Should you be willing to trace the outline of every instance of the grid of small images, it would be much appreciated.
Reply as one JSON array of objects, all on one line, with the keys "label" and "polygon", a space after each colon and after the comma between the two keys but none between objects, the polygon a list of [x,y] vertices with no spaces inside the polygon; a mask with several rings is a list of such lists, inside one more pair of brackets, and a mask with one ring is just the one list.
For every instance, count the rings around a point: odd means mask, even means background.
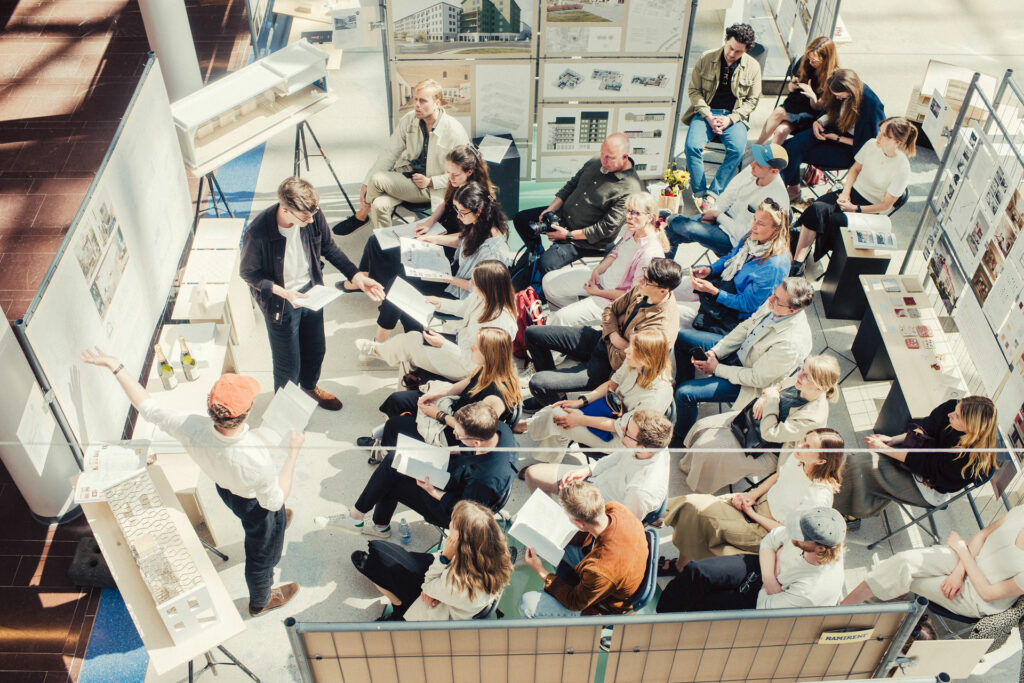
[{"label": "grid of small images", "polygon": [[76,231],[78,235],[74,247],[75,256],[85,279],[100,318],[105,318],[124,272],[129,256],[123,233],[119,225],[116,213],[109,198],[96,200],[83,218]]}]

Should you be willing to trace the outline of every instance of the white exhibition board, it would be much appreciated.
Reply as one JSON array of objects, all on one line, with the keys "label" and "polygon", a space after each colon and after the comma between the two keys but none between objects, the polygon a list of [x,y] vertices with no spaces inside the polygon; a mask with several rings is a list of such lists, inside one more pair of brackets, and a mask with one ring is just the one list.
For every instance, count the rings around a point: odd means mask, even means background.
[{"label": "white exhibition board", "polygon": [[629,101],[674,100],[678,93],[680,60],[626,60],[604,61],[560,60],[543,60],[540,69],[540,99],[546,103],[559,100]]},{"label": "white exhibition board", "polygon": [[110,373],[83,364],[77,357],[83,349],[97,345],[120,358],[131,375],[139,377],[150,340],[164,308],[192,223],[191,203],[181,152],[177,141],[162,76],[155,60],[150,60],[107,158],[94,180],[88,199],[71,227],[44,288],[25,318],[27,337],[79,442],[83,445],[105,439],[120,439],[130,404]]}]

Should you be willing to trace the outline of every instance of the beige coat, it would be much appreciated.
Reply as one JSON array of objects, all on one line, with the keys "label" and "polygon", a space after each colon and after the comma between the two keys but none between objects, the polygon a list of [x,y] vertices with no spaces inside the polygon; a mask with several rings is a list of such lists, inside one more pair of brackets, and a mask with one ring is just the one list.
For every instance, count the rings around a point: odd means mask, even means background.
[{"label": "beige coat", "polygon": [[428,607],[421,595],[409,608],[404,616],[406,621],[450,620],[469,620],[498,596],[477,593],[471,600],[466,592],[455,591],[447,581],[448,571],[447,565],[442,564],[438,554],[426,573],[421,591],[440,602],[434,607]]},{"label": "beige coat", "polygon": [[[703,53],[694,66],[688,88],[690,105],[683,115],[682,122],[688,125],[694,116],[707,117],[711,110],[709,105],[718,87],[720,75],[720,60],[724,49],[720,47]],[[737,99],[729,118],[735,123],[740,121],[747,123],[750,115],[756,107],[762,91],[762,76],[760,66],[756,59],[745,53],[741,57],[730,84],[730,89]]]},{"label": "beige coat", "polygon": [[[733,407],[741,408],[759,395],[761,389],[780,382],[794,371],[809,356],[812,346],[812,337],[805,311],[801,311],[773,323],[761,334],[749,349],[743,366],[733,366],[720,363],[713,374],[738,386],[742,389]],[[751,332],[771,311],[767,302],[748,318],[743,321],[711,349],[719,360],[737,351]]]},{"label": "beige coat", "polygon": [[[439,108],[438,117],[429,137],[426,165],[426,175],[433,181],[429,190],[432,206],[436,207],[442,200],[449,181],[445,166],[446,156],[458,145],[468,144],[470,140],[463,126],[453,117],[445,112],[443,108]],[[384,146],[363,182],[368,185],[374,173],[381,172],[406,170],[410,161],[418,157],[422,148],[423,142],[422,132],[414,111],[410,111],[400,119],[388,142]]]},{"label": "beige coat", "polygon": [[[609,361],[613,370],[617,370],[625,360],[625,351],[614,346],[608,339],[613,332],[617,332],[628,342],[637,331],[649,329],[662,329],[670,345],[674,343],[678,335],[679,327],[679,312],[674,297],[670,295],[657,304],[640,309],[630,320],[631,312],[645,299],[638,284],[603,309],[602,316],[602,336],[607,348]],[[622,324],[629,320],[629,324],[622,330]]]}]

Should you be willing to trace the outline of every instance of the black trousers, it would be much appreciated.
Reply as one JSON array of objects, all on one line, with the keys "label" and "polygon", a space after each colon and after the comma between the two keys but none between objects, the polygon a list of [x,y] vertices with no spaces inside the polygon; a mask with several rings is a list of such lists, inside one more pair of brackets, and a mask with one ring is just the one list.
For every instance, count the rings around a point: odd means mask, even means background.
[{"label": "black trousers", "polygon": [[[762,586],[759,555],[732,555],[715,557],[691,562],[665,587],[657,606],[657,613],[751,609],[756,608],[757,596]],[[752,575],[752,580],[744,586],[747,577]]]},{"label": "black trousers", "polygon": [[[389,289],[395,278],[401,276],[423,295],[443,296],[449,298],[444,292],[447,286],[445,283],[429,281],[405,275],[400,258],[400,248],[382,249],[375,235],[371,235],[366,243],[358,266],[360,271],[366,271],[371,278],[382,284],[385,290]],[[421,331],[422,327],[388,300],[379,305],[377,323],[382,329],[393,330],[400,320],[405,331]],[[456,251],[452,248],[445,247],[446,256],[451,259]]]},{"label": "black trousers", "polygon": [[854,164],[855,151],[852,146],[830,140],[821,141],[814,137],[812,130],[806,130],[790,137],[782,145],[787,151],[789,161],[787,166],[781,173],[784,182],[788,187],[799,184],[801,176],[801,164],[805,163],[828,169],[848,169]]},{"label": "black trousers", "polygon": [[[839,208],[837,202],[840,192],[833,191],[822,195],[805,210],[795,222],[794,226],[805,227],[818,233],[815,243],[815,260],[819,260],[825,253],[831,251],[839,234],[840,228],[848,226],[848,220],[845,212]],[[850,199],[854,205],[865,206],[873,203],[851,188]]]},{"label": "black trousers", "polygon": [[326,346],[323,317],[323,311],[314,311],[304,308],[296,308],[285,301],[280,322],[266,321],[272,357],[274,384],[275,391],[291,381],[298,384],[301,388],[311,390],[316,388],[320,374]]},{"label": "black trousers", "polygon": [[[530,381],[531,395],[545,406],[562,398],[566,392],[582,389],[593,389],[608,379],[612,373],[607,350],[599,330],[587,327],[553,326],[544,325],[527,327],[525,333],[525,340],[528,352],[535,365],[537,371]],[[584,364],[566,369],[556,369],[551,351],[558,351]]]},{"label": "black trousers", "polygon": [[276,511],[270,511],[260,506],[256,499],[243,498],[217,485],[216,489],[220,497],[228,507],[241,521],[245,535],[244,539],[245,561],[244,574],[250,597],[250,608],[259,609],[269,603],[273,579],[273,572],[282,555],[286,522],[286,515],[284,505]]},{"label": "black trousers", "polygon": [[396,544],[381,540],[370,540],[366,561],[360,571],[375,584],[393,594],[400,600],[402,606],[395,611],[402,615],[420,595],[426,572],[432,564],[435,556],[429,553],[411,552]]},{"label": "black trousers", "polygon": [[[365,513],[373,509],[372,523],[383,526],[389,524],[399,503],[403,504],[421,515],[428,522],[446,528],[450,522],[450,512],[436,499],[419,486],[414,479],[398,472],[393,466],[394,453],[392,450],[375,469],[355,504],[355,508],[359,511]],[[418,438],[415,428],[415,416],[401,416],[389,419],[388,423],[401,422],[402,432]],[[389,427],[385,426],[385,439],[389,433]],[[409,434],[408,429],[410,423],[413,431]]]},{"label": "black trousers", "polygon": [[571,263],[582,256],[601,255],[605,253],[606,248],[591,248],[581,247],[568,241],[551,243],[547,249],[543,248],[540,236],[529,225],[531,221],[536,221],[546,207],[538,207],[521,211],[513,217],[513,224],[517,233],[526,245],[530,246],[535,251],[542,251],[539,261],[538,268],[542,275],[561,268]]}]

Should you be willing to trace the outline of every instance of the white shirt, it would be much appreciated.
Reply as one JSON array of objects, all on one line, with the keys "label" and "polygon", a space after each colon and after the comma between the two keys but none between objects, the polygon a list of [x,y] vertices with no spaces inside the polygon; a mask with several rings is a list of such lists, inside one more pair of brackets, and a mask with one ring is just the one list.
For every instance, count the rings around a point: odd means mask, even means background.
[{"label": "white shirt", "polygon": [[862,168],[853,186],[858,193],[873,203],[880,203],[887,194],[899,198],[908,187],[911,170],[909,160],[901,150],[891,157],[886,156],[878,145],[876,139],[872,138],[864,144],[855,156],[855,161],[862,164]]},{"label": "white shirt", "polygon": [[663,377],[657,379],[648,387],[643,387],[638,384],[640,377],[639,372],[624,362],[612,375],[610,379],[617,384],[616,393],[622,397],[625,412],[615,422],[615,430],[621,438],[624,433],[632,412],[641,409],[650,409],[663,415],[667,411],[673,399],[673,388],[669,380]]},{"label": "white shirt", "polygon": [[278,472],[274,466],[268,445],[257,433],[249,430],[247,425],[241,434],[229,437],[217,432],[210,417],[168,410],[158,405],[155,399],[149,398],[139,406],[139,415],[180,442],[202,471],[221,487],[242,498],[255,498],[262,508],[272,511],[280,509],[284,503],[284,494],[278,483]]},{"label": "white shirt", "polygon": [[[1002,525],[988,536],[976,559],[978,565],[985,577],[994,585],[1012,577],[1020,589],[1024,591],[1024,552],[1016,544],[1016,538],[1024,528],[1024,507],[1018,505],[1008,512]],[[995,612],[1007,609],[1015,602],[1016,596],[989,602]]]},{"label": "white shirt", "polygon": [[300,231],[303,227],[297,226],[289,228],[284,228],[278,225],[280,234],[286,238],[286,244],[283,263],[283,288],[291,290],[297,290],[303,288],[311,281],[310,274],[310,265],[302,243]]},{"label": "white shirt", "polygon": [[792,518],[796,512],[816,507],[832,507],[834,494],[830,486],[822,482],[812,482],[806,475],[798,460],[790,451],[780,457],[782,457],[777,469],[779,476],[775,483],[767,492],[766,497],[772,517],[777,521],[784,522]]},{"label": "white shirt", "polygon": [[648,459],[640,460],[635,457],[632,450],[620,449],[598,460],[591,465],[592,481],[599,489],[605,500],[621,503],[641,521],[649,513],[656,511],[667,498],[668,490],[670,456],[667,450],[660,451]]},{"label": "white shirt", "polygon": [[775,201],[784,213],[788,213],[790,206],[787,190],[780,174],[775,174],[769,184],[763,187],[757,186],[757,179],[747,170],[734,176],[716,201],[714,209],[724,212],[716,218],[717,225],[728,235],[734,247],[750,229],[753,221],[754,214],[750,212],[748,207],[752,205],[756,208],[764,199],[769,198]]},{"label": "white shirt", "polygon": [[760,609],[772,609],[798,607],[822,607],[838,605],[843,593],[844,575],[844,565],[841,558],[826,565],[813,565],[804,558],[801,550],[791,543],[791,538],[784,526],[775,528],[762,539],[761,547],[774,549],[778,552],[777,565],[779,569],[776,577],[783,591],[769,596],[763,588],[758,595],[756,607]]},{"label": "white shirt", "polygon": [[440,298],[439,312],[459,316],[457,320],[442,327],[444,332],[453,331],[456,335],[456,343],[445,340],[444,345],[450,351],[460,355],[468,368],[472,367],[471,349],[480,330],[484,328],[495,328],[503,330],[514,340],[518,330],[516,318],[509,310],[503,308],[494,319],[481,323],[479,319],[484,311],[485,302],[475,290],[464,299],[455,300],[446,298]]}]

